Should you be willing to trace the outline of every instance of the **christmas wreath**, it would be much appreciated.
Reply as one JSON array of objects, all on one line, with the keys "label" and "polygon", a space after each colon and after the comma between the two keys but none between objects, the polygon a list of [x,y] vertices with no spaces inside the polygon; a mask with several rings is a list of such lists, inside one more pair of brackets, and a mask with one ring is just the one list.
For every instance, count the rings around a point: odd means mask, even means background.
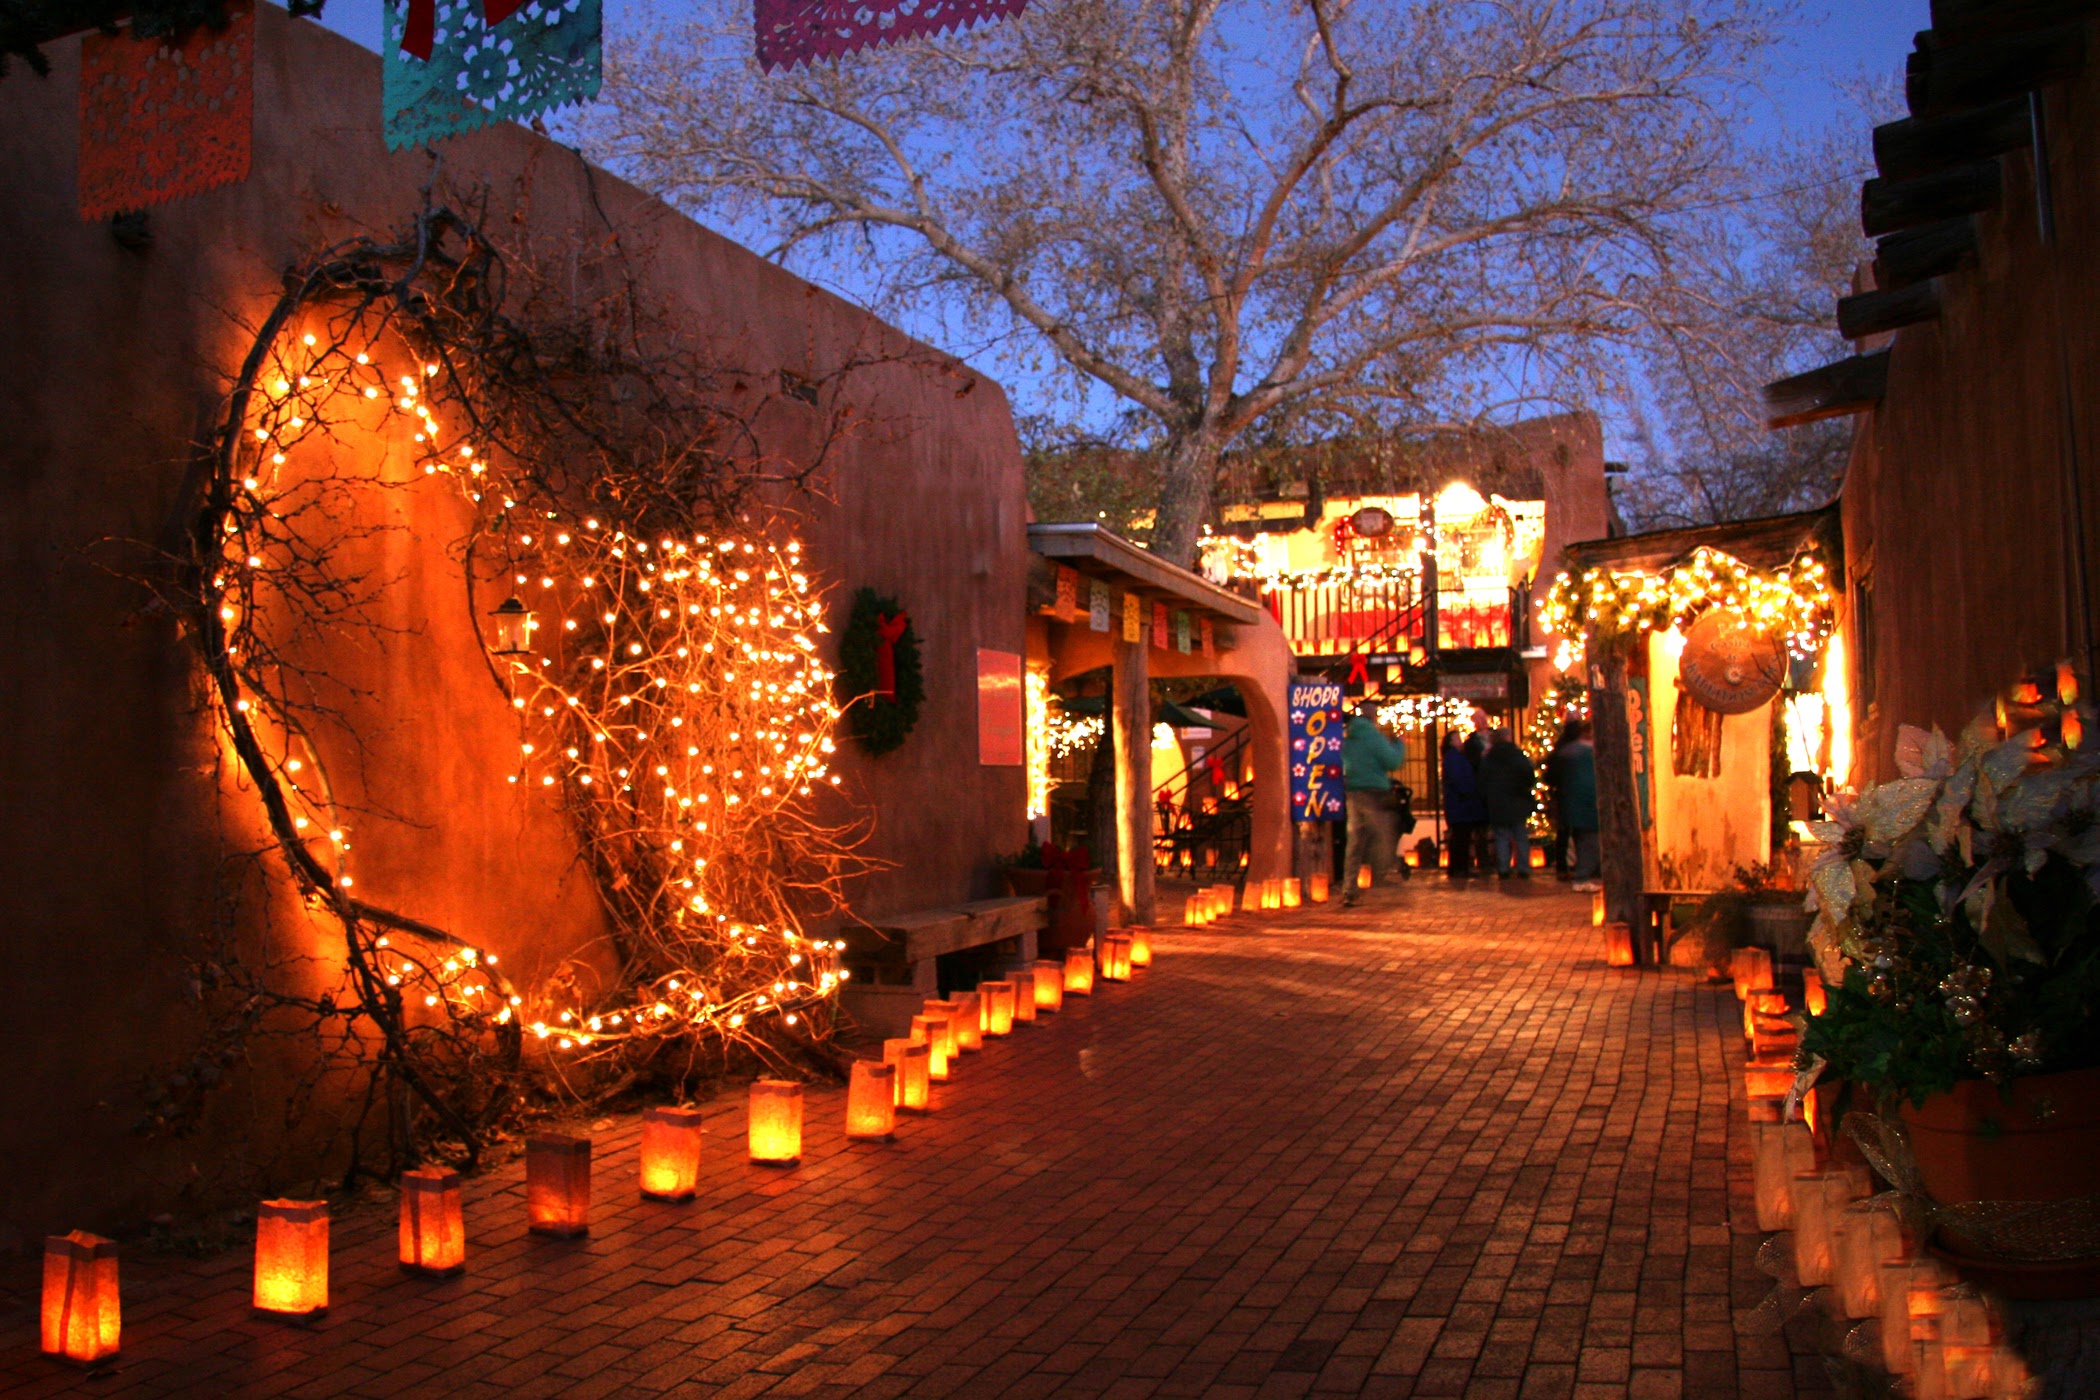
[{"label": "christmas wreath", "polygon": [[864,587],[858,590],[841,640],[838,685],[839,701],[854,737],[868,754],[879,755],[899,748],[915,726],[924,694],[918,639],[905,612],[894,599]]}]

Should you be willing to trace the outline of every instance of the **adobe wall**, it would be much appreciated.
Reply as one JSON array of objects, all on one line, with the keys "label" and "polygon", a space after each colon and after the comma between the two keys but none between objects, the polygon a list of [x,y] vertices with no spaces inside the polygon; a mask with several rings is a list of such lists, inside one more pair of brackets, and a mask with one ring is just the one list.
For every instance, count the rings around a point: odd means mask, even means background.
[{"label": "adobe wall", "polygon": [[[264,1183],[226,1174],[226,1145],[245,1142],[280,1186],[318,1168],[280,1137],[282,1079],[265,1066],[219,1100],[204,1130],[182,1141],[134,1137],[140,1077],[167,1069],[193,1042],[192,989],[180,955],[214,917],[253,923],[266,899],[302,951],[326,958],[329,942],[278,889],[229,914],[214,892],[224,856],[263,841],[204,711],[189,646],[135,584],[112,574],[104,540],[160,541],[179,528],[182,478],[284,269],[335,240],[399,229],[417,207],[430,156],[386,153],[380,135],[380,60],[338,36],[267,7],[259,13],[254,169],[246,182],[151,210],[152,246],[131,252],[74,213],[78,42],[52,44],[48,78],[13,64],[0,89],[0,491],[0,832],[0,1019],[11,1031],[0,1043],[0,1249],[48,1231],[119,1226],[155,1211],[236,1198]],[[869,853],[894,863],[853,890],[870,915],[988,894],[990,857],[1023,841],[1023,769],[977,765],[975,648],[1022,652],[1025,539],[1021,458],[1000,388],[670,210],[543,138],[507,124],[443,144],[441,188],[486,197],[486,221],[527,242],[581,304],[630,274],[698,351],[769,385],[782,367],[820,379],[865,360],[843,383],[860,429],[829,448],[825,498],[805,499],[807,557],[841,615],[855,585],[896,593],[922,635],[928,695],[917,732],[901,751],[871,762],[842,744],[845,781],[878,815]],[[372,695],[355,708],[375,813],[357,833],[363,892],[496,950],[519,981],[594,947],[603,924],[562,814],[506,779],[518,733],[488,675],[445,540],[458,534],[457,501],[403,492],[383,621],[401,629],[382,650],[352,660]],[[814,411],[778,399],[755,419],[763,445],[793,461],[814,451]]]},{"label": "adobe wall", "polygon": [[[1980,265],[1941,278],[1942,318],[1895,333],[1885,399],[1861,417],[1842,497],[1847,580],[1871,587],[1875,637],[1870,704],[1860,703],[1855,783],[1894,778],[1890,758],[1898,724],[1939,725],[1952,734],[2015,675],[2071,651],[2065,605],[2066,446],[2074,447],[2084,489],[2087,556],[2100,566],[2100,286],[2100,187],[2090,176],[2100,158],[2100,71],[2088,64],[2080,77],[2047,90],[2045,106],[2059,242],[2052,250],[2039,242],[2032,159],[2026,151],[2000,159],[2005,191],[2000,211],[1978,215]],[[2091,606],[2100,609],[2100,576],[2087,580]]]}]

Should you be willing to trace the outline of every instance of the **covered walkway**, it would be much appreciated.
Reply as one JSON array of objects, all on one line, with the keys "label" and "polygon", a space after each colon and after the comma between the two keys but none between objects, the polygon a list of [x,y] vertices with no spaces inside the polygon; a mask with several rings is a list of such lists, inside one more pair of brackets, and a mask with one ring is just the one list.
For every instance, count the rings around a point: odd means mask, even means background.
[{"label": "covered walkway", "polygon": [[121,1395],[768,1396],[1264,1395],[1782,1397],[1822,1390],[1820,1365],[1751,1324],[1769,1281],[1754,1268],[1737,1038],[1728,989],[1695,988],[1686,973],[1607,970],[1583,900],[1556,892],[1448,891],[1418,883],[1346,914],[1323,908],[1160,935],[1156,965],[966,1058],[929,1118],[907,1121],[892,1144],[846,1144],[837,1090],[812,1094],[804,1163],[786,1171],[745,1164],[739,1097],[712,1105],[700,1200],[684,1206],[641,1201],[634,1187],[635,1122],[600,1122],[591,1238],[567,1244],[527,1237],[516,1164],[468,1185],[469,1273],[438,1283],[401,1276],[386,1204],[336,1219],[333,1311],[312,1331],[250,1320],[244,1249],[200,1263],[126,1255],[124,1367],[88,1382],[37,1357],[25,1270],[9,1273],[0,1393]]}]

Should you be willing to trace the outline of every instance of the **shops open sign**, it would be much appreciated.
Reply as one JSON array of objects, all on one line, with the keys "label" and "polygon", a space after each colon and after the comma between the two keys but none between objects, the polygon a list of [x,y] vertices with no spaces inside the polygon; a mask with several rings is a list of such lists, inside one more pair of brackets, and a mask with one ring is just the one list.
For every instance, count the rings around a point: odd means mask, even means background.
[{"label": "shops open sign", "polygon": [[1341,752],[1344,726],[1343,686],[1336,682],[1293,682],[1290,687],[1288,711],[1291,752],[1291,802],[1294,821],[1340,821],[1344,815],[1344,796]]}]

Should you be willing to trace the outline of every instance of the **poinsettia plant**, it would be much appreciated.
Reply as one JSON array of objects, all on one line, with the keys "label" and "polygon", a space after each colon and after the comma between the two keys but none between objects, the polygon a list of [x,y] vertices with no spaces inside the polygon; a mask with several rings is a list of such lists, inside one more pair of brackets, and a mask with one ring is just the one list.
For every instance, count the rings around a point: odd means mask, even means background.
[{"label": "poinsettia plant", "polygon": [[1811,830],[1826,848],[1809,873],[1809,907],[1818,913],[1810,940],[1831,990],[1827,1009],[1807,1022],[1801,1053],[1809,1078],[1822,1071],[1919,1103],[1965,1079],[2003,1080],[2013,1076],[2100,1065],[2100,744],[2089,738],[2094,712],[2079,696],[2077,678],[2067,665],[2046,678],[2023,681],[1951,741],[1942,733],[1902,727],[1895,752],[1900,778],[1872,788]]}]

